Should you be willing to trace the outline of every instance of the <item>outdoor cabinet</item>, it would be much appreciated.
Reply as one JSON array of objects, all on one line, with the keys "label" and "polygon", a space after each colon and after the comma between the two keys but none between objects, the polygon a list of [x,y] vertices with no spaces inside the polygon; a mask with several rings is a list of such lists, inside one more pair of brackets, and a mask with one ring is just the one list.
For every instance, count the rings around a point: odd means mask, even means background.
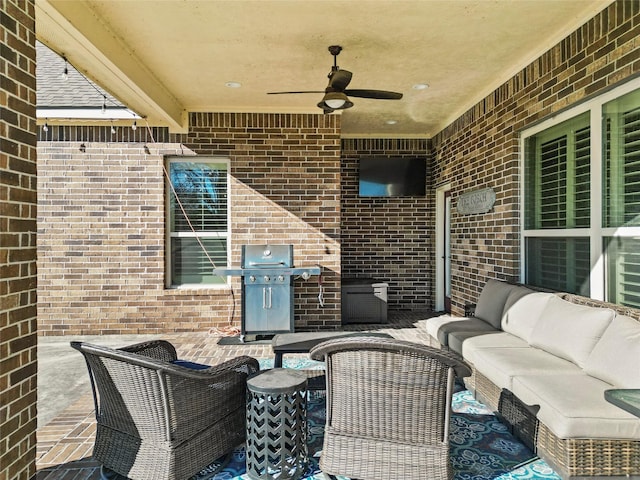
[{"label": "outdoor cabinet", "polygon": [[341,310],[342,324],[363,323],[387,323],[388,299],[388,284],[379,282],[373,279],[343,279],[341,289],[342,305]]}]

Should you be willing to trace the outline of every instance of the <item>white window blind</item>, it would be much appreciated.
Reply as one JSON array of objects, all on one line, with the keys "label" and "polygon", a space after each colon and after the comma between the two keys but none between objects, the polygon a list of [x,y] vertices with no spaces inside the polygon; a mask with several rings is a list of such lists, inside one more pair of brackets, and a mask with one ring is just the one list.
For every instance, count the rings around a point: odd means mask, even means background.
[{"label": "white window blind", "polygon": [[170,158],[169,163],[169,175],[171,183],[168,187],[169,245],[170,258],[169,265],[171,286],[213,284],[224,283],[224,279],[212,274],[213,266],[222,267],[227,266],[228,210],[228,164],[210,159],[186,160],[183,158]]}]

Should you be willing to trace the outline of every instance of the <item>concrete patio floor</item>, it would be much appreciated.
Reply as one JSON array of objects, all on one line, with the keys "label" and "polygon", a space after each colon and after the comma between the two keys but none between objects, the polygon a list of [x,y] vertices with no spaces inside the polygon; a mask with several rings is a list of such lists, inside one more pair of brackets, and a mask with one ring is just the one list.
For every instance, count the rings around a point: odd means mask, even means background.
[{"label": "concrete patio floor", "polygon": [[[95,431],[94,407],[86,367],[81,354],[70,348],[69,341],[78,340],[118,347],[150,339],[163,338],[174,344],[180,358],[213,365],[240,355],[247,355],[257,358],[273,358],[271,344],[258,342],[239,345],[218,345],[219,336],[206,332],[159,335],[137,335],[40,337],[38,343],[38,414],[36,480],[99,480],[99,464],[91,458]],[[396,338],[429,344],[425,321],[434,314],[422,312],[389,312],[389,324],[347,325],[344,329],[348,331],[375,331],[387,333]]]}]

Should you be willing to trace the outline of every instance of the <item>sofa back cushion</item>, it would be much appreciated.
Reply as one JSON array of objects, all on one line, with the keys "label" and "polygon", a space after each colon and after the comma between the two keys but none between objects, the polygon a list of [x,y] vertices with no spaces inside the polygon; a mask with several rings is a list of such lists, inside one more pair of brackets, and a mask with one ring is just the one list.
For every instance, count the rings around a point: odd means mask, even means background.
[{"label": "sofa back cushion", "polygon": [[605,330],[611,322],[615,314],[614,310],[603,308],[597,308],[574,304],[553,296],[548,301],[531,333],[530,344],[562,358],[569,360],[583,368],[588,357]]},{"label": "sofa back cushion", "polygon": [[593,349],[586,362],[584,369],[588,374],[618,387],[640,389],[640,321],[624,315],[617,315],[613,320]]},{"label": "sofa back cushion", "polygon": [[478,299],[475,310],[475,317],[479,318],[490,324],[496,329],[500,329],[502,315],[507,298],[514,287],[514,285],[493,279],[489,279],[486,283]]},{"label": "sofa back cushion", "polygon": [[501,322],[502,330],[518,337],[530,343],[533,329],[540,319],[543,312],[550,298],[556,296],[552,293],[536,292],[532,292],[526,295],[517,295],[522,292],[514,289],[509,296],[505,305],[505,311]]}]

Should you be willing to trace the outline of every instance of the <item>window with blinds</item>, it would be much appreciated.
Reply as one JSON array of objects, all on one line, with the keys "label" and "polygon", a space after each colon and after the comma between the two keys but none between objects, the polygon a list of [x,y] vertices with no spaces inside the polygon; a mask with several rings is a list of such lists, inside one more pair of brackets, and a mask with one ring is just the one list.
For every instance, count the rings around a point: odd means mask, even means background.
[{"label": "window with blinds", "polygon": [[527,274],[527,284],[553,290],[579,294],[590,297],[590,243],[589,238],[528,237],[526,242]]},{"label": "window with blinds", "polygon": [[590,223],[590,136],[589,117],[587,113],[527,139],[526,191],[525,196],[526,202],[525,223],[528,229],[588,228]]},{"label": "window with blinds", "polygon": [[[528,138],[525,144],[526,151],[525,180],[525,224],[528,230],[552,231],[590,227],[590,137],[589,114],[583,114]],[[590,238],[529,236],[525,240],[526,282],[531,285],[585,295],[589,295]]]},{"label": "window with blinds", "polygon": [[574,116],[571,109],[558,115],[558,120],[550,119],[524,132],[522,138],[524,176],[523,181],[523,197],[524,281],[533,285],[589,296],[640,309],[640,78],[611,90],[576,107]]},{"label": "window with blinds", "polygon": [[603,159],[603,223],[605,227],[615,228],[619,236],[605,238],[603,243],[606,262],[607,296],[610,301],[634,307],[640,308],[640,239],[631,228],[640,226],[640,91],[635,91],[605,104],[603,108],[603,134],[604,138]]},{"label": "window with blinds", "polygon": [[634,92],[604,105],[604,118],[603,133],[605,137],[604,154],[604,225],[608,227],[640,226],[640,92]]},{"label": "window with blinds", "polygon": [[197,160],[180,158],[170,158],[169,163],[169,175],[171,184],[167,187],[168,197],[169,248],[170,256],[169,267],[170,286],[224,283],[224,279],[212,273],[214,267],[223,267],[227,265],[228,209],[228,164],[210,159]]},{"label": "window with blinds", "polygon": [[637,308],[640,308],[640,241],[636,238],[612,237],[607,237],[605,240],[605,250],[607,262],[607,266],[608,288],[607,297],[609,301]]}]

